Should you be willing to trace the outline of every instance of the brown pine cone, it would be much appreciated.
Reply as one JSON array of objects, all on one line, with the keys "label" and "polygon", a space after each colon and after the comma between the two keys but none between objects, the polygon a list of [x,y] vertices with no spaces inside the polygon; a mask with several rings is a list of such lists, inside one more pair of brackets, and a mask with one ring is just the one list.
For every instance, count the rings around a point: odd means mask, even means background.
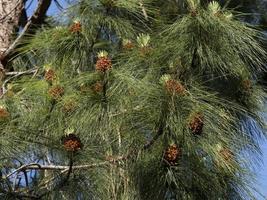
[{"label": "brown pine cone", "polygon": [[53,69],[49,69],[47,70],[46,71],[44,77],[46,81],[51,82],[54,80],[55,80],[56,76],[56,74],[54,70]]},{"label": "brown pine cone", "polygon": [[194,135],[201,135],[203,130],[204,122],[204,116],[200,113],[196,113],[190,121],[189,124],[189,128]]},{"label": "brown pine cone", "polygon": [[110,58],[106,57],[99,57],[96,63],[96,70],[99,71],[104,72],[110,70],[112,67],[112,62]]},{"label": "brown pine cone", "polygon": [[78,22],[74,22],[70,27],[70,32],[73,33],[80,33],[82,29],[82,27],[81,23],[77,21]]},{"label": "brown pine cone", "polygon": [[67,151],[75,152],[81,149],[82,149],[83,144],[81,142],[80,138],[74,134],[70,134],[68,135],[67,135],[62,138],[62,142],[65,149]]},{"label": "brown pine cone", "polygon": [[77,104],[74,100],[70,100],[66,102],[65,102],[63,106],[63,112],[66,113],[70,113],[74,111],[77,106]]},{"label": "brown pine cone", "polygon": [[166,88],[169,93],[174,94],[185,95],[186,91],[186,90],[183,85],[179,82],[175,80],[171,79],[169,80],[167,80],[165,84]]},{"label": "brown pine cone", "polygon": [[134,48],[134,43],[131,41],[127,39],[123,40],[123,43],[122,48],[125,50],[130,50]]},{"label": "brown pine cone", "polygon": [[58,86],[55,86],[51,88],[50,89],[48,92],[48,93],[53,99],[57,100],[61,98],[64,94],[64,88],[60,86],[56,85]]},{"label": "brown pine cone", "polygon": [[173,166],[177,164],[178,160],[181,158],[182,154],[182,149],[177,146],[176,144],[173,144],[171,145],[165,150],[164,155],[164,161],[168,163],[168,164]]},{"label": "brown pine cone", "polygon": [[97,82],[92,86],[92,90],[97,93],[104,91],[103,90],[103,84],[99,81]]},{"label": "brown pine cone", "polygon": [[0,107],[0,119],[7,119],[10,115],[10,114],[7,110],[6,108],[2,107]]}]

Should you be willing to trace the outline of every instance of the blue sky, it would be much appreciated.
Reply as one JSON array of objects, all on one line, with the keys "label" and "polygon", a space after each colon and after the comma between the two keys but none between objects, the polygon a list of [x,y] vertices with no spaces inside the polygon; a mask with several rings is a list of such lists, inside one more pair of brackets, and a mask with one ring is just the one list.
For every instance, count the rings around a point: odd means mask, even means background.
[{"label": "blue sky", "polygon": [[[263,153],[263,165],[259,168],[256,170],[257,180],[258,183],[256,187],[259,191],[261,193],[265,196],[266,196],[265,198],[259,196],[257,199],[258,200],[267,200],[267,141],[262,141],[261,146]],[[54,1],[48,11],[48,15],[56,15],[60,13],[60,11],[56,6]],[[36,2],[35,4],[34,2],[28,10],[28,13],[32,13],[36,6]],[[59,1],[63,7],[65,7],[69,4],[66,3],[66,1],[59,0]],[[266,120],[267,122],[267,118],[266,116]]]}]

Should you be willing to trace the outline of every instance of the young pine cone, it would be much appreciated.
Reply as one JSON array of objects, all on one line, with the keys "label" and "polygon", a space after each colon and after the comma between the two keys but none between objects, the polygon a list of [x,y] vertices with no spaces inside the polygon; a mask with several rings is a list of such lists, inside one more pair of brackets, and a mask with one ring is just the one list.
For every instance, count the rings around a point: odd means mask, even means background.
[{"label": "young pine cone", "polygon": [[169,80],[167,80],[165,84],[167,90],[170,94],[174,94],[185,95],[186,90],[185,89],[183,85],[179,82],[175,80],[171,79]]},{"label": "young pine cone", "polygon": [[122,46],[124,50],[130,50],[134,48],[134,44],[131,40],[125,39],[124,39],[122,43]]},{"label": "young pine cone", "polygon": [[176,144],[173,144],[171,145],[165,150],[164,155],[164,161],[168,164],[172,166],[176,165],[179,159],[181,158],[182,154],[182,149],[177,146]]},{"label": "young pine cone", "polygon": [[77,107],[77,103],[73,100],[68,100],[70,101],[65,102],[63,106],[63,108],[62,108],[64,113],[69,113],[73,112],[76,108]]},{"label": "young pine cone", "polygon": [[106,56],[102,56],[104,57],[98,57],[98,59],[96,63],[96,70],[101,72],[105,72],[111,69],[112,68],[112,64],[111,59]]},{"label": "young pine cone", "polygon": [[75,152],[81,149],[82,149],[83,144],[81,142],[80,138],[74,134],[69,134],[67,135],[62,138],[62,142],[65,149],[67,151]]},{"label": "young pine cone", "polygon": [[44,77],[47,82],[53,82],[51,81],[55,80],[56,76],[56,74],[54,70],[53,69],[49,69],[47,70],[46,71]]},{"label": "young pine cone", "polygon": [[50,89],[48,92],[48,93],[53,99],[57,100],[61,98],[63,96],[64,92],[64,88],[60,86],[56,85],[58,86],[55,86],[51,88]]},{"label": "young pine cone", "polygon": [[204,122],[204,117],[201,113],[197,113],[197,115],[196,113],[190,121],[189,124],[189,128],[194,135],[201,135],[203,130]]},{"label": "young pine cone", "polygon": [[97,93],[104,91],[103,90],[103,84],[99,81],[97,82],[94,84],[93,83],[92,90]]},{"label": "young pine cone", "polygon": [[70,27],[70,32],[73,33],[80,33],[82,29],[82,26],[80,22],[78,21],[74,22]]},{"label": "young pine cone", "polygon": [[10,115],[10,114],[7,110],[6,108],[2,107],[0,107],[0,119],[5,120],[3,119],[7,119]]}]

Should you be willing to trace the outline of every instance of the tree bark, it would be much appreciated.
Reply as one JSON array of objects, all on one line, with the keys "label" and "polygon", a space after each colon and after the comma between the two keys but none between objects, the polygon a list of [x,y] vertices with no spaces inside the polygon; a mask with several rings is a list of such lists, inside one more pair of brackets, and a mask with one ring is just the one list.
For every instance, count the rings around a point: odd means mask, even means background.
[{"label": "tree bark", "polygon": [[6,64],[6,59],[4,59],[4,52],[8,49],[11,44],[13,40],[13,35],[18,27],[19,22],[24,3],[23,4],[23,0],[0,0],[0,68],[4,68]]}]

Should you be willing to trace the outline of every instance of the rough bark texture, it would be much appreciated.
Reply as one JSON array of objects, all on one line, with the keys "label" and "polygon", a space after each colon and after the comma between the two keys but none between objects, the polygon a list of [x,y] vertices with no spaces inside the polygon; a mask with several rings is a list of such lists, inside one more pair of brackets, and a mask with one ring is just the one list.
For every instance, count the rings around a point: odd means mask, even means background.
[{"label": "rough bark texture", "polygon": [[21,14],[22,9],[24,4],[23,5],[23,0],[0,0],[0,62],[0,67],[4,67],[6,63],[5,64],[5,59],[3,58],[3,54],[8,48],[11,44],[13,40],[13,35],[15,31],[18,26]]},{"label": "rough bark texture", "polygon": [[[48,9],[51,4],[52,0],[38,0],[38,4],[36,9],[32,16],[28,19],[24,6],[25,0],[0,0],[0,68],[6,68],[8,60],[16,54],[15,50],[26,33],[29,34],[34,34],[39,27],[45,22],[46,14]],[[23,28],[18,37],[16,38],[13,37],[14,32],[18,26],[20,24]]]}]

